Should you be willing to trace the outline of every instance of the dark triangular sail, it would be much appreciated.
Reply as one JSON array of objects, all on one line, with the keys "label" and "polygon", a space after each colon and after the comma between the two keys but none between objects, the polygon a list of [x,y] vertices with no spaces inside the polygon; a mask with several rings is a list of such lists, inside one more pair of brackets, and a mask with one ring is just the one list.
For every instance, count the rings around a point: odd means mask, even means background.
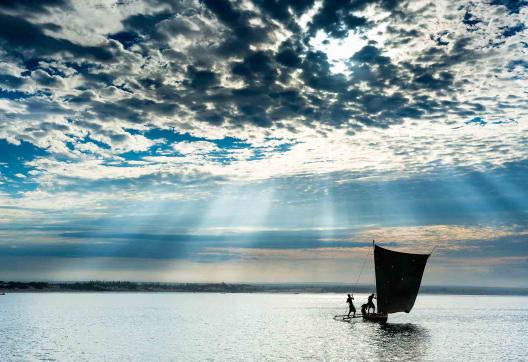
[{"label": "dark triangular sail", "polygon": [[375,245],[374,250],[374,256],[376,280],[378,312],[386,314],[390,313],[403,312],[409,313],[413,306],[420,287],[422,277],[428,258],[431,254],[415,254],[392,251]]}]

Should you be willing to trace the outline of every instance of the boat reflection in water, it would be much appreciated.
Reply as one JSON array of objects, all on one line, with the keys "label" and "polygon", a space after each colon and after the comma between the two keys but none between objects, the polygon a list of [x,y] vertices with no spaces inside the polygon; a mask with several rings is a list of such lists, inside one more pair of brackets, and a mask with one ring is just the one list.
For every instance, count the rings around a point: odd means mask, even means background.
[{"label": "boat reflection in water", "polygon": [[371,331],[371,342],[372,348],[376,353],[376,359],[383,361],[398,359],[407,361],[412,360],[423,360],[427,357],[428,347],[430,344],[430,335],[428,329],[422,326],[414,324],[387,324],[383,325],[379,325]]}]

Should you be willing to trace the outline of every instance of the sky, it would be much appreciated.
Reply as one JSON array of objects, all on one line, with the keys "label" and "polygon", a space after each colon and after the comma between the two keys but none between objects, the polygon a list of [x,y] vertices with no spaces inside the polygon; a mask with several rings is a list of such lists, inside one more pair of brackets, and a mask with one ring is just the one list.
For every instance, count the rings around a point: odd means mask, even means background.
[{"label": "sky", "polygon": [[[118,0],[4,0],[0,2],[0,280],[120,280],[182,282],[284,282],[373,283],[372,240],[391,249],[433,254],[424,275],[424,284],[523,287],[528,277],[528,1],[502,0],[470,1],[206,0]],[[364,259],[369,262],[358,281]]]}]

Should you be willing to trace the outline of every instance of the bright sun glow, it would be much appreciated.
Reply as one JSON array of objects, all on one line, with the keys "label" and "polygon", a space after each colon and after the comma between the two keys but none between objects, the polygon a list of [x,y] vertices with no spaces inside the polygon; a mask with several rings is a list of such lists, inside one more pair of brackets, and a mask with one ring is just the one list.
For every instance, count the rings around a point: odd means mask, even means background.
[{"label": "bright sun glow", "polygon": [[331,71],[336,73],[348,74],[347,63],[352,56],[366,45],[369,41],[351,31],[345,39],[338,39],[330,37],[323,31],[318,31],[315,37],[311,40],[310,45],[317,50],[325,52],[332,66]]}]

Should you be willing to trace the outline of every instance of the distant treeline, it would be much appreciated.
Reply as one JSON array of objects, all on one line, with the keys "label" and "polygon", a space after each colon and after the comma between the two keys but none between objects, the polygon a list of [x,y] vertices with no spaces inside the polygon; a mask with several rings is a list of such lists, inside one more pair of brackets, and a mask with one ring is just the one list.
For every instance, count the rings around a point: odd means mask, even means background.
[{"label": "distant treeline", "polygon": [[[317,283],[279,284],[237,284],[215,283],[172,283],[150,282],[110,281],[64,282],[40,282],[0,281],[0,291],[11,292],[203,292],[226,293],[344,293],[368,293],[375,292],[375,286],[363,285],[356,286],[344,284],[344,285]],[[467,287],[456,287],[422,286],[419,292],[427,294],[496,295],[528,295],[528,288]]]},{"label": "distant treeline", "polygon": [[210,283],[180,283],[182,284],[170,283],[142,282],[118,281],[98,281],[76,282],[26,282],[10,281],[8,282],[0,281],[0,291],[72,291],[95,292],[161,292],[228,292],[233,293],[262,291],[262,289],[254,285],[242,284]]},{"label": "distant treeline", "polygon": [[49,287],[49,283],[45,282],[22,282],[10,281],[8,282],[0,281],[0,289],[7,290],[28,289],[35,289],[39,290],[44,289]]}]

